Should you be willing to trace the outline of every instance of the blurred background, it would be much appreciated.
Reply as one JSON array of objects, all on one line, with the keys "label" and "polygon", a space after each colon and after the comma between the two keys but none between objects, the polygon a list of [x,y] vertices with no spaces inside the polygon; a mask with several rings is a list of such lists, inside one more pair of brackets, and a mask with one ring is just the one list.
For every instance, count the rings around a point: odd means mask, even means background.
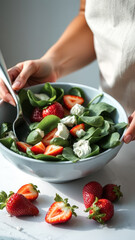
[{"label": "blurred background", "polygon": [[[80,0],[0,0],[0,48],[2,52],[6,62],[8,69],[17,63],[25,60],[32,59],[40,58],[58,39],[71,21],[78,13],[80,2]],[[99,84],[99,73],[98,68],[96,60],[95,62],[88,66],[78,71],[58,80],[59,81],[80,83],[94,87],[98,88]]]}]

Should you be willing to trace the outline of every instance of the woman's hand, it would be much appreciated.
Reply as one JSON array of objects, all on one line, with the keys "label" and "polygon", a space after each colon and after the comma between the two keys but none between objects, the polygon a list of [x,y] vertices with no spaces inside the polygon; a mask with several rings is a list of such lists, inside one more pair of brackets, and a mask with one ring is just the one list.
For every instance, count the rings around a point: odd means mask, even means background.
[{"label": "woman's hand", "polygon": [[[50,60],[43,58],[36,60],[30,60],[19,63],[15,66],[8,70],[9,75],[12,83],[12,86],[13,90],[17,91],[24,87],[32,86],[33,85],[40,84],[46,82],[55,82],[57,78],[58,77],[56,72],[53,67],[53,65]],[[8,102],[13,105],[15,105],[14,99],[12,97],[5,85],[2,79],[0,79],[0,98],[7,102]]]},{"label": "woman's hand", "polygon": [[124,142],[128,144],[130,142],[134,140],[135,140],[135,110],[128,119],[129,123],[129,125],[123,139]]}]

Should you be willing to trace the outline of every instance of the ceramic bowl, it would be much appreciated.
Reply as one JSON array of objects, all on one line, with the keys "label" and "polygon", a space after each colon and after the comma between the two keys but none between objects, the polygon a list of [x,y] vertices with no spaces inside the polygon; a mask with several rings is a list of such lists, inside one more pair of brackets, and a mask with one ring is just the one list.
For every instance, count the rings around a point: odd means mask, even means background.
[{"label": "ceramic bowl", "polygon": [[[75,163],[68,161],[54,162],[38,160],[22,156],[10,150],[0,143],[0,150],[3,156],[8,160],[13,163],[16,167],[29,174],[40,178],[43,180],[50,182],[59,183],[73,180],[81,178],[90,175],[96,171],[100,170],[102,168],[116,156],[122,146],[123,142],[122,143],[123,134],[121,137],[121,144],[114,148],[105,151],[96,156],[91,157],[86,159],[82,159]],[[87,100],[88,101],[101,92],[94,88],[79,84],[58,82],[51,84],[55,87],[60,87],[67,91],[72,87],[77,87],[81,88],[84,92]],[[102,100],[103,101],[115,107],[117,111],[115,118],[115,123],[124,122],[128,122],[127,116],[123,108],[118,101],[117,101],[112,97],[108,94],[104,93]],[[7,103],[1,101],[0,106],[0,124],[4,122],[11,122],[15,119],[16,113],[16,108]],[[38,93],[43,85],[37,85],[35,86],[29,87],[33,92]]]}]

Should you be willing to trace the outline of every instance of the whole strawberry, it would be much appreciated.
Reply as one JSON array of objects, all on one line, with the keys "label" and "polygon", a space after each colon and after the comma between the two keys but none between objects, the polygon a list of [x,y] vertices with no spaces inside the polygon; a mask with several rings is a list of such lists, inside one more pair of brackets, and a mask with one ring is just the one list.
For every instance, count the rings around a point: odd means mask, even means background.
[{"label": "whole strawberry", "polygon": [[0,209],[3,209],[5,206],[7,211],[10,215],[18,217],[19,216],[26,216],[26,215],[30,216],[34,216],[38,215],[39,211],[37,207],[34,205],[27,199],[21,194],[10,192],[9,197],[3,190],[0,194]]},{"label": "whole strawberry", "polygon": [[40,122],[43,118],[42,114],[42,110],[40,108],[36,107],[35,107],[31,115],[30,120],[32,122]]},{"label": "whole strawberry", "polygon": [[83,187],[83,196],[84,204],[86,208],[89,208],[95,200],[96,196],[97,197],[100,199],[102,196],[102,194],[103,190],[101,184],[95,181],[92,181],[88,183]]},{"label": "whole strawberry", "polygon": [[122,192],[120,190],[120,186],[119,186],[115,184],[108,184],[104,186],[103,189],[103,198],[105,198],[111,201],[111,202],[118,201],[120,198],[121,197],[123,196]]},{"label": "whole strawberry", "polygon": [[43,108],[42,114],[43,118],[47,116],[48,115],[55,115],[59,117],[59,118],[63,118],[64,116],[64,110],[61,104],[57,102],[54,103],[46,108],[44,110]]},{"label": "whole strawberry", "polygon": [[95,201],[90,208],[87,208],[86,211],[87,213],[89,210],[89,214],[88,218],[91,219],[93,219],[98,222],[102,224],[103,224],[112,218],[114,214],[114,207],[112,203],[112,202],[107,199],[100,199],[96,198]]}]

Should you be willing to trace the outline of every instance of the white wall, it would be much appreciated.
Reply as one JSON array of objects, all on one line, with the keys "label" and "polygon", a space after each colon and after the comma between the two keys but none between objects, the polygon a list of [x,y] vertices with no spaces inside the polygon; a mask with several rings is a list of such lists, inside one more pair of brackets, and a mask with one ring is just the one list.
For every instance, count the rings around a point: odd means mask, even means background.
[{"label": "white wall", "polygon": [[[42,56],[46,51],[60,36],[71,20],[75,17],[78,12],[80,0],[0,0],[0,47],[3,53],[6,62],[8,67],[10,67],[21,61],[28,59],[34,59]],[[82,69],[59,80],[60,81],[76,82],[88,85],[95,87],[98,87],[99,83],[99,75],[98,70],[97,63],[96,61],[88,66]]]}]

